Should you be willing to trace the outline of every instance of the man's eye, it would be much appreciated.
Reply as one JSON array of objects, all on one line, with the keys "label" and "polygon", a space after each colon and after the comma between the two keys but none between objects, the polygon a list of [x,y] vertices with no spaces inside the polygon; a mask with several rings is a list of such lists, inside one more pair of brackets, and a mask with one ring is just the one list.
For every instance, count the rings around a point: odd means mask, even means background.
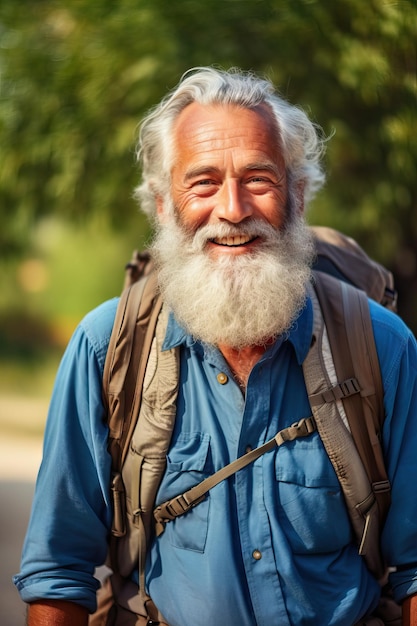
[{"label": "man's eye", "polygon": [[196,195],[202,197],[206,197],[214,195],[218,189],[218,185],[215,180],[209,179],[198,179],[200,180],[193,181],[190,186],[190,190]]},{"label": "man's eye", "polygon": [[248,179],[247,178],[246,184],[248,187],[252,187],[255,189],[253,190],[258,189],[262,190],[264,189],[268,189],[275,186],[274,182],[270,179],[266,177],[259,176],[255,176]]},{"label": "man's eye", "polygon": [[211,194],[217,190],[217,185],[215,181],[211,179],[203,179],[195,181],[193,184],[192,182],[192,187],[196,193],[201,194]]},{"label": "man's eye", "polygon": [[272,184],[272,180],[267,177],[263,176],[251,176],[253,177],[249,178],[247,182],[250,183],[263,183],[267,184],[268,183]]}]

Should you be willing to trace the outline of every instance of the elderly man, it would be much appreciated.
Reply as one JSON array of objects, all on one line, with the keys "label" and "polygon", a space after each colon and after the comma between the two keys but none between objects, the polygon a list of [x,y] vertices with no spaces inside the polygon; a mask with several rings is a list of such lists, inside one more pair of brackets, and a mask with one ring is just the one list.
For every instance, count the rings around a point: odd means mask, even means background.
[{"label": "elderly man", "polygon": [[[304,206],[324,182],[320,162],[322,143],[306,115],[277,96],[269,82],[238,71],[224,72],[204,67],[187,73],[176,89],[149,114],[142,125],[138,151],[144,177],[136,192],[144,210],[155,220],[156,230],[152,251],[163,301],[170,313],[162,350],[180,347],[180,374],[175,426],[157,499],[164,502],[273,436],[279,429],[311,414],[302,368],[312,337],[312,305],[307,291],[314,248],[303,218]],[[211,491],[209,498],[167,528],[150,546],[146,570],[146,589],[170,626],[229,624],[235,626],[274,625],[347,626],[383,623],[371,619],[380,597],[380,586],[358,553],[338,480],[317,431],[281,452],[269,453]],[[58,372],[45,435],[45,448],[19,575],[15,579],[23,600],[29,603],[29,625],[85,625],[96,606],[95,567],[105,562],[112,511],[109,499],[110,463],[101,391],[103,366],[117,304],[113,299],[88,315],[76,330]],[[382,537],[382,550],[392,569],[391,582],[396,600],[403,603],[403,624],[417,626],[417,498],[412,497],[412,487],[417,481],[417,383],[417,352],[415,339],[396,316],[371,302],[372,321],[384,385],[385,420],[383,441],[393,500]],[[137,582],[135,570],[129,578]]]}]

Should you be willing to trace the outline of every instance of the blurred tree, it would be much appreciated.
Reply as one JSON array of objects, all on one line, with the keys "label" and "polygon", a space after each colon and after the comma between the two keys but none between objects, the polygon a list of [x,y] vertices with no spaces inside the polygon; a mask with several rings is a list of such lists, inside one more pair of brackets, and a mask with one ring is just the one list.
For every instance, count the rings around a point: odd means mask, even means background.
[{"label": "blurred tree", "polygon": [[34,224],[46,215],[61,215],[77,221],[95,213],[106,214],[115,227],[126,228],[135,209],[130,192],[139,178],[132,159],[136,128],[142,114],[179,80],[180,74],[193,65],[215,64],[224,67],[235,65],[269,75],[288,99],[301,104],[332,138],[327,153],[328,185],[311,209],[311,220],[333,225],[356,236],[372,254],[395,269],[402,302],[401,311],[409,324],[417,330],[417,233],[415,172],[417,168],[417,142],[410,140],[417,133],[416,84],[417,9],[414,0],[342,0],[325,3],[318,0],[148,0],[120,0],[117,4],[101,0],[26,0],[24,4],[3,0],[0,10],[0,165],[0,247],[2,254],[17,252],[29,244]]}]

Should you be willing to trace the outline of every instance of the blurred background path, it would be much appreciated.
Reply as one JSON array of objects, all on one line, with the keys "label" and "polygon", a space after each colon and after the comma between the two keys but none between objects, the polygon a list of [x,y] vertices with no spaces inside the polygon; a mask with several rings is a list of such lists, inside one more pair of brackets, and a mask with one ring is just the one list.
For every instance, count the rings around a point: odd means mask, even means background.
[{"label": "blurred background path", "polygon": [[47,409],[48,400],[36,398],[26,398],[11,396],[0,396],[0,562],[0,626],[24,626],[26,609],[19,596],[11,580],[12,575],[18,571],[22,544],[29,516],[35,481],[41,458],[42,440],[42,431]]}]

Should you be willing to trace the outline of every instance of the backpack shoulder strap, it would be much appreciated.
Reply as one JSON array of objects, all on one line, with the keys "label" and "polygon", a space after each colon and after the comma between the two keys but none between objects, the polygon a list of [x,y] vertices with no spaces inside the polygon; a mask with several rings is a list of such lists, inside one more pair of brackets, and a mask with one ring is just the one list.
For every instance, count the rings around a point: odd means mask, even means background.
[{"label": "backpack shoulder strap", "polygon": [[312,296],[314,309],[314,325],[312,346],[303,365],[305,380],[314,417],[324,445],[341,484],[360,548],[360,553],[364,555],[371,570],[380,576],[384,570],[379,548],[379,536],[390,501],[390,486],[385,468],[381,445],[381,431],[384,417],[383,404],[383,392],[378,360],[373,335],[367,298],[363,292],[343,282],[318,272],[315,276],[314,292]]},{"label": "backpack shoulder strap", "polygon": [[111,455],[113,473],[120,472],[127,452],[127,448],[136,424],[137,414],[133,410],[134,403],[140,404],[144,377],[156,325],[162,302],[157,290],[157,283],[155,274],[146,276],[123,291],[118,306],[104,366],[103,381],[103,398],[107,413],[109,429],[109,451]]}]

